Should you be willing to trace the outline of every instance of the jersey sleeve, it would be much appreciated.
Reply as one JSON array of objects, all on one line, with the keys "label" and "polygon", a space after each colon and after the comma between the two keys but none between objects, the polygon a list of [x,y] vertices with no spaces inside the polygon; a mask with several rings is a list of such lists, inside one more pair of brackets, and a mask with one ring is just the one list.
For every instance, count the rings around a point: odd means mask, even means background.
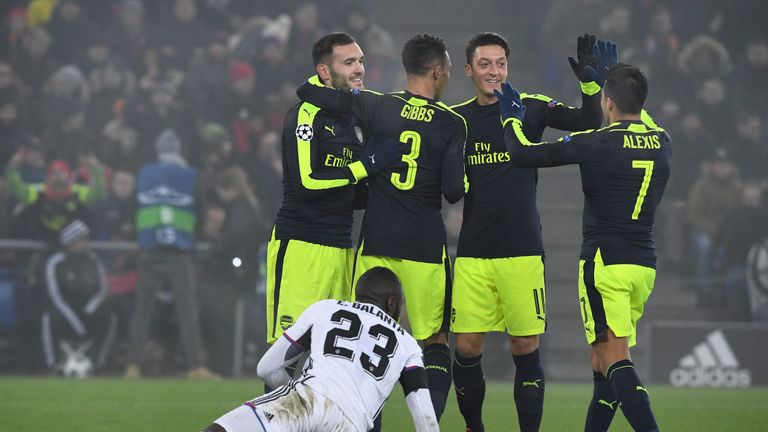
[{"label": "jersey sleeve", "polygon": [[448,137],[448,145],[444,154],[442,162],[442,189],[445,199],[450,203],[458,202],[462,198],[468,187],[464,163],[464,152],[466,144],[467,132],[465,125],[458,121],[454,123],[453,130]]},{"label": "jersey sleeve", "polygon": [[352,114],[367,128],[371,129],[378,122],[385,95],[367,90],[340,91],[324,85],[319,78],[315,75],[297,89],[297,95],[303,101],[310,103],[328,111],[340,114]]},{"label": "jersey sleeve", "polygon": [[552,142],[533,143],[528,140],[523,132],[522,120],[511,118],[504,122],[504,140],[510,154],[511,162],[517,166],[525,168],[548,167],[582,163],[597,159],[600,153],[597,151],[599,140],[595,138],[594,131],[590,130],[571,134]]},{"label": "jersey sleeve", "polygon": [[541,111],[542,115],[532,117],[541,119],[542,123],[542,127],[550,127],[566,131],[580,131],[599,128],[602,123],[602,110],[600,104],[600,92],[589,94],[582,92],[582,107],[571,107],[557,101],[547,96],[539,94],[523,94],[522,97],[525,103],[527,111],[526,117],[528,117],[528,111]]},{"label": "jersey sleeve", "polygon": [[289,166],[289,170],[294,188],[300,198],[305,199],[324,194],[330,190],[352,184],[357,180],[352,173],[350,168],[344,167],[320,173],[315,168],[319,162],[319,158],[317,154],[317,138],[314,133],[318,126],[316,121],[319,108],[309,103],[302,103],[297,110],[291,110],[285,118],[283,130],[283,141],[285,152],[285,160]]}]

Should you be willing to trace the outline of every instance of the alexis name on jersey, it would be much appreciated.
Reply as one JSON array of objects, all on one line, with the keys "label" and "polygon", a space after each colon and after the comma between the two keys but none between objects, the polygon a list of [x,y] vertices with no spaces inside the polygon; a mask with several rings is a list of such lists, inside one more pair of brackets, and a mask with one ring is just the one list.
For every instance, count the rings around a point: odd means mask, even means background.
[{"label": "alexis name on jersey", "polygon": [[[390,316],[385,313],[381,310],[369,304],[353,302],[351,306],[354,309],[366,312],[370,314],[375,316],[383,321],[391,327],[402,335],[406,333],[405,332],[396,321]],[[348,303],[342,301],[338,301],[337,305],[347,305]]]}]

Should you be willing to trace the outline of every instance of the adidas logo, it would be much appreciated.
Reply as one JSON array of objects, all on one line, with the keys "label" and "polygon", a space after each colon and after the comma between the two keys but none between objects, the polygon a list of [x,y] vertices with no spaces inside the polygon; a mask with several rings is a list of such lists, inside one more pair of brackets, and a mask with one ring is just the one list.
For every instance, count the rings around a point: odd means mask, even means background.
[{"label": "adidas logo", "polygon": [[679,362],[679,366],[670,372],[670,381],[673,386],[705,387],[749,387],[751,383],[751,371],[744,369],[739,369],[739,362],[729,344],[722,331],[718,329],[707,335],[704,341],[694,346],[691,353],[683,357]]}]

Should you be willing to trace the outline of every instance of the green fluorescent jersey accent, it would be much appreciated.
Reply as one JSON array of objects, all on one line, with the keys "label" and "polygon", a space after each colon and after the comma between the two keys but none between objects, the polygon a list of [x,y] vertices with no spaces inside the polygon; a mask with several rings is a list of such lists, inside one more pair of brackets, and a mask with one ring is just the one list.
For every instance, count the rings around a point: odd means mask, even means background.
[{"label": "green fluorescent jersey accent", "polygon": [[591,96],[599,92],[600,92],[601,88],[596,82],[592,81],[588,82],[581,82],[580,84],[582,92],[583,93],[588,96]]},{"label": "green fluorescent jersey accent", "polygon": [[[318,190],[327,189],[345,186],[351,184],[348,179],[319,180],[312,177],[311,145],[311,141],[303,139],[297,135],[296,139],[300,176],[302,184],[306,189],[313,190]],[[297,123],[299,125],[313,125],[315,117],[321,108],[304,101],[299,109]]]},{"label": "green fluorescent jersey accent", "polygon": [[610,375],[607,378],[609,381],[614,373],[619,370],[626,368],[633,368],[633,366],[631,365],[624,365],[612,370]]},{"label": "green fluorescent jersey accent", "polygon": [[647,395],[648,393],[647,389],[642,386],[636,386],[636,391],[642,391],[646,393]]},{"label": "green fluorescent jersey accent", "polygon": [[451,106],[452,109],[466,105],[475,101],[477,97],[473,97],[468,100],[455,105]]},{"label": "green fluorescent jersey accent", "polygon": [[171,225],[183,231],[191,232],[195,230],[196,217],[193,213],[168,206],[159,205],[139,209],[137,216],[137,225],[139,230],[150,229],[154,227],[166,225]]},{"label": "green fluorescent jersey accent", "polygon": [[361,161],[356,161],[347,166],[351,171],[356,181],[359,181],[368,177],[368,174],[363,165]]}]

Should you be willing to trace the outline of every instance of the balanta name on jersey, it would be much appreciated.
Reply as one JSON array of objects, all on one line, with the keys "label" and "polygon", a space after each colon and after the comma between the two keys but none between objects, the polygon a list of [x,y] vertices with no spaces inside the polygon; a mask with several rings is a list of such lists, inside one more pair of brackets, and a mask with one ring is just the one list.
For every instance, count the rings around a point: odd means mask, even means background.
[{"label": "balanta name on jersey", "polygon": [[[355,302],[351,305],[353,309],[364,311],[368,313],[374,315],[386,323],[401,334],[405,335],[405,332],[395,320],[390,316],[383,312],[379,309],[369,304]],[[344,305],[348,303],[342,301],[338,301],[338,305]]]}]

